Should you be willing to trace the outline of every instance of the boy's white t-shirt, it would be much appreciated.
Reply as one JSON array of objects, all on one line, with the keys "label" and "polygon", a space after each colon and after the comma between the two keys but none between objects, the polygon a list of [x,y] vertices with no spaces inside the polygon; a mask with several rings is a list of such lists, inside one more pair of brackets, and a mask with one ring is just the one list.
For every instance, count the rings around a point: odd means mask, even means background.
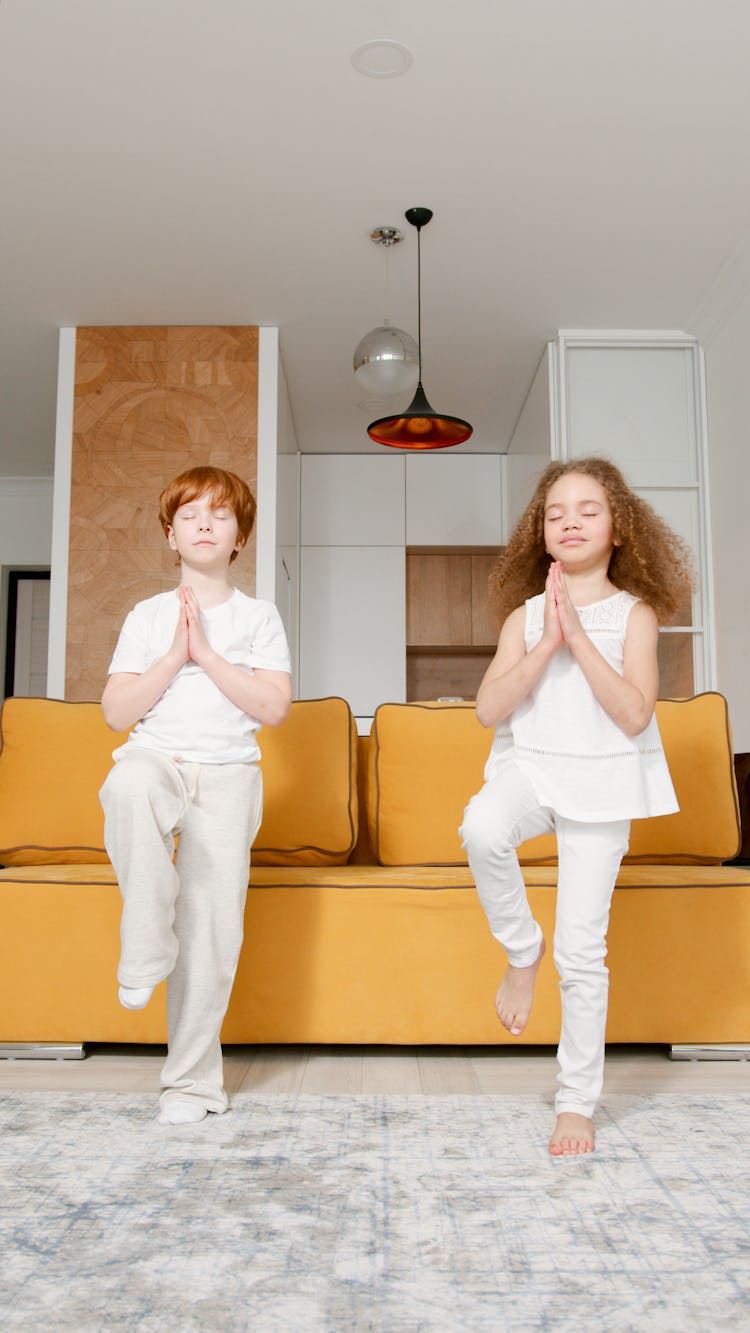
[{"label": "boy's white t-shirt", "polygon": [[[216,763],[255,763],[261,756],[256,737],[261,723],[231,702],[196,662],[185,663],[154,706],[134,727],[127,742],[113,753],[116,760],[133,747],[152,749],[187,762]],[[291,672],[289,650],[281,618],[273,603],[254,599],[235,589],[227,602],[201,612],[201,621],[210,646],[228,661],[252,674],[256,669]],[[141,673],[167,653],[173,641],[179,613],[179,594],[171,590],[138,603],[126,617],[108,672]]]}]

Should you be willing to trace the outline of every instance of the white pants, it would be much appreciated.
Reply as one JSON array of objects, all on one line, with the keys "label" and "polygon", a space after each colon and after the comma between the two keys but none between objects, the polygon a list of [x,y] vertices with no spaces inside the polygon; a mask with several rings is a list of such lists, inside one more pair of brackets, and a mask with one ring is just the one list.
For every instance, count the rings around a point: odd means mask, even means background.
[{"label": "white pants", "polygon": [[460,831],[480,898],[492,932],[505,949],[509,963],[520,968],[532,965],[538,957],[543,933],[531,913],[515,848],[527,838],[555,831],[558,845],[557,907],[553,951],[561,987],[562,1025],[558,1054],[559,1071],[556,1110],[592,1116],[602,1088],[609,976],[605,961],[610,902],[620,863],[628,845],[630,820],[587,824],[563,818],[548,808],[539,806],[530,782],[511,761],[469,802]]},{"label": "white pants", "polygon": [[[163,1100],[176,1096],[196,1099],[211,1112],[225,1111],[228,1101],[223,1085],[220,1031],[229,1000],[242,941],[251,846],[260,824],[262,809],[262,777],[257,764],[203,764],[180,762],[157,752],[133,748],[119,758],[99,793],[105,814],[105,846],[116,873],[123,900],[119,982],[129,988],[148,987],[168,977],[168,1055],[162,1071]],[[173,862],[174,834],[179,834],[179,847]]]}]

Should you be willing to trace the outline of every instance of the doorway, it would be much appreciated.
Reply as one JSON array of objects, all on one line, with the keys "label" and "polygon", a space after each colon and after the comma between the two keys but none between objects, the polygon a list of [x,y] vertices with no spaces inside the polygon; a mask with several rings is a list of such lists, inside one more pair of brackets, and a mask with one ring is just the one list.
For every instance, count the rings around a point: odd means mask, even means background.
[{"label": "doorway", "polygon": [[47,697],[47,661],[49,626],[50,570],[8,570],[6,642],[4,688],[4,696]]}]

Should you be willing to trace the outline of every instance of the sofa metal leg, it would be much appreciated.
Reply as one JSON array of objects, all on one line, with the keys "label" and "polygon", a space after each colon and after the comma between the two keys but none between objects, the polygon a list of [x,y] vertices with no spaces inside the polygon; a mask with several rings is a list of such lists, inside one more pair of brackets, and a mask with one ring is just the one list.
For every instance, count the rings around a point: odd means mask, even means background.
[{"label": "sofa metal leg", "polygon": [[750,1060],[750,1044],[721,1043],[721,1044],[670,1045],[668,1049],[669,1058],[673,1060],[702,1061],[711,1061],[728,1060],[739,1061]]},{"label": "sofa metal leg", "polygon": [[83,1060],[86,1055],[84,1043],[37,1042],[35,1043],[0,1043],[0,1059],[14,1060],[18,1059],[51,1060]]}]

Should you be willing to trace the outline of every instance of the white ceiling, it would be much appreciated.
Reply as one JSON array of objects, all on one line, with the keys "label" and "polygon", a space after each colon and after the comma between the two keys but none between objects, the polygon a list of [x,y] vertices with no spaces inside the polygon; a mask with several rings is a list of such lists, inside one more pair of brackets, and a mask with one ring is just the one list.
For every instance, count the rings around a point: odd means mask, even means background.
[{"label": "white ceiling", "polygon": [[[386,316],[416,334],[416,234],[401,218],[411,204],[432,207],[436,217],[422,235],[424,385],[435,408],[472,420],[476,432],[462,450],[504,450],[545,343],[560,328],[685,328],[749,229],[750,7],[746,0],[295,0],[0,0],[0,231],[5,270],[0,315],[0,473],[43,476],[52,470],[57,327],[88,324],[277,324],[301,450],[380,452],[364,435],[367,422],[406,401],[364,404],[350,365],[357,340]],[[355,47],[377,37],[403,42],[415,56],[410,71],[399,79],[365,79],[349,63]],[[378,224],[402,225],[408,236],[390,255],[390,299],[386,310],[384,254],[368,238]]]}]

